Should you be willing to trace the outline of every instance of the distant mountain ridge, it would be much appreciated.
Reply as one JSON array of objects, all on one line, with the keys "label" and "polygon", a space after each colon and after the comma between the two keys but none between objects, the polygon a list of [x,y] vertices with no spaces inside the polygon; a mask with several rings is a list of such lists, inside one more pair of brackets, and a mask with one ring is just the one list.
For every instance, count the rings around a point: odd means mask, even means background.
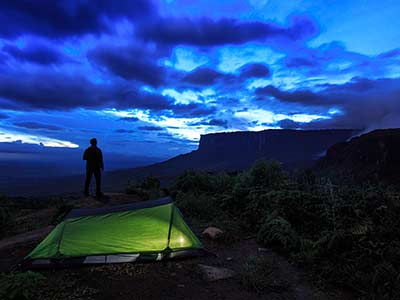
[{"label": "distant mountain ridge", "polygon": [[350,141],[338,143],[328,149],[327,154],[317,162],[316,169],[322,171],[334,173],[340,176],[349,178],[357,181],[376,180],[394,184],[400,184],[400,129],[386,129],[382,130],[376,130],[351,139]]},{"label": "distant mountain ridge", "polygon": [[326,150],[336,143],[345,141],[357,134],[358,130],[348,129],[337,130],[267,130],[255,132],[249,131],[207,134],[201,136],[198,149],[186,154],[176,156],[168,160],[148,166],[129,170],[122,170],[109,173],[112,186],[118,183],[112,178],[124,178],[139,179],[151,175],[167,180],[179,175],[186,170],[219,171],[234,171],[247,169],[256,161],[261,159],[278,160],[288,168],[303,167],[311,167],[319,157],[323,156]]}]

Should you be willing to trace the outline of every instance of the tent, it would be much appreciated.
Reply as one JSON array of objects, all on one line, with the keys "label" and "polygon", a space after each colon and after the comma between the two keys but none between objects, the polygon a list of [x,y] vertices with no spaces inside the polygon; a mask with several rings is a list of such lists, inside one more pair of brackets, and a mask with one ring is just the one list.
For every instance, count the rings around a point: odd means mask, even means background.
[{"label": "tent", "polygon": [[91,209],[73,209],[25,259],[25,265],[29,268],[59,265],[94,264],[156,260],[199,254],[202,248],[202,244],[185,222],[181,213],[168,196],[160,199],[115,206]]}]

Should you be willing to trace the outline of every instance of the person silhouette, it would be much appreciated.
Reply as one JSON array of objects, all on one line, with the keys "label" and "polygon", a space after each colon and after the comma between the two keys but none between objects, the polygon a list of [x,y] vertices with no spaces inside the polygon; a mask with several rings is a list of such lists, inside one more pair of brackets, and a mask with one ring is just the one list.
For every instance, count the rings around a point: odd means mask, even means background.
[{"label": "person silhouette", "polygon": [[84,195],[89,197],[89,188],[92,176],[94,175],[96,182],[96,197],[100,197],[104,195],[101,190],[101,171],[104,171],[104,166],[102,153],[101,149],[97,147],[97,142],[96,138],[92,138],[90,141],[91,146],[86,149],[83,155],[83,160],[86,160],[86,176],[84,190]]}]

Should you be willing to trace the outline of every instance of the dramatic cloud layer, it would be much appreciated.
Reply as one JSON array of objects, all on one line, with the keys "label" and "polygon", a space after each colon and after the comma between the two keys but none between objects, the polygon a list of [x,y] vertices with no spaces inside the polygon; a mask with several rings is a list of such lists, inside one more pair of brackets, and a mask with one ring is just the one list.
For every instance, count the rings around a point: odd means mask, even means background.
[{"label": "dramatic cloud layer", "polygon": [[112,1],[103,0],[95,1],[71,1],[63,0],[59,1],[45,0],[38,2],[34,1],[17,0],[13,1],[2,1],[0,4],[0,22],[8,26],[0,26],[0,35],[8,38],[17,37],[28,33],[56,38],[93,33],[99,34],[109,29],[109,22],[122,18],[127,18],[131,20],[140,19],[152,14],[154,8],[150,1],[142,0],[128,1],[130,0]]},{"label": "dramatic cloud layer", "polygon": [[[89,138],[95,137],[112,152],[130,151],[134,154],[148,153],[152,156],[170,156],[194,149],[201,134],[219,131],[258,130],[273,128],[308,129],[339,128],[373,129],[400,126],[400,42],[398,33],[400,4],[393,3],[387,7],[377,0],[334,1],[327,9],[325,0],[284,2],[276,0],[262,1],[153,1],[147,0],[125,1],[33,1],[17,0],[0,2],[0,85],[0,143],[11,143],[16,150],[24,142],[53,147],[85,147]],[[353,13],[361,7],[365,18],[356,18]]]}]

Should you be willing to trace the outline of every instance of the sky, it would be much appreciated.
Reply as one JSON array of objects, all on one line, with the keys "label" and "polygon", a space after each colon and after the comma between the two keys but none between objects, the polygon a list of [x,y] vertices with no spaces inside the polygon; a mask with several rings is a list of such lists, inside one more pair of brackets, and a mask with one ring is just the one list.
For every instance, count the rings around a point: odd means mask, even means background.
[{"label": "sky", "polygon": [[138,0],[104,1],[72,0],[14,0],[0,2],[0,66],[0,159],[7,159],[16,153],[56,153],[50,149],[58,148],[66,153],[86,148],[90,138],[97,137],[100,147],[113,154],[165,158],[196,149],[201,134],[248,130],[349,128],[367,130],[400,126],[400,1],[396,0],[230,0],[207,1],[177,0],[152,1]]}]

